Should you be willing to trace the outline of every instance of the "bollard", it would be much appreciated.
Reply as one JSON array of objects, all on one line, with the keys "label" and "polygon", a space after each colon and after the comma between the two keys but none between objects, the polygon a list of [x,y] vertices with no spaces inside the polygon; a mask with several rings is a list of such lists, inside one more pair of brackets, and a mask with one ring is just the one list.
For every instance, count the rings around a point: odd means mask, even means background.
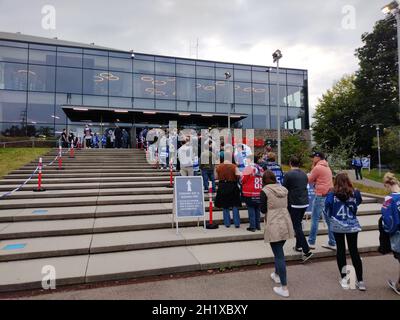
[{"label": "bollard", "polygon": [[75,158],[74,151],[74,145],[75,144],[71,143],[70,154],[69,158]]},{"label": "bollard", "polygon": [[38,172],[38,184],[37,188],[32,191],[36,192],[42,192],[47,190],[43,188],[42,187],[42,158],[39,159]]},{"label": "bollard", "polygon": [[212,188],[212,181],[209,181],[209,222],[207,222],[206,227],[206,229],[217,229],[219,228],[218,224],[213,223],[213,202],[212,195],[213,197]]},{"label": "bollard", "polygon": [[59,149],[58,160],[58,166],[57,170],[63,170],[62,165],[62,148],[60,145]]}]

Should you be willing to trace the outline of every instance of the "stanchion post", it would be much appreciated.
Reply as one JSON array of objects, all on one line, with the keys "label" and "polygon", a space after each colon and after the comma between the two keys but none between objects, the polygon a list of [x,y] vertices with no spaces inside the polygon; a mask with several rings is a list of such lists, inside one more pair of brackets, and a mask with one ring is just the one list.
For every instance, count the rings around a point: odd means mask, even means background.
[{"label": "stanchion post", "polygon": [[58,162],[58,170],[63,170],[62,165],[62,146],[59,147]]},{"label": "stanchion post", "polygon": [[71,143],[70,154],[69,158],[75,158],[74,151],[74,143],[73,142]]},{"label": "stanchion post", "polygon": [[37,192],[42,192],[47,190],[42,187],[42,168],[43,166],[42,162],[42,158],[39,159],[38,172],[38,184],[37,188],[32,191]]},{"label": "stanchion post", "polygon": [[168,187],[171,188],[173,188],[174,187],[173,182],[173,168],[172,159],[170,162],[170,183]]},{"label": "stanchion post", "polygon": [[218,229],[219,227],[217,223],[216,225],[213,221],[213,194],[212,181],[209,181],[209,221],[206,225],[206,229]]}]

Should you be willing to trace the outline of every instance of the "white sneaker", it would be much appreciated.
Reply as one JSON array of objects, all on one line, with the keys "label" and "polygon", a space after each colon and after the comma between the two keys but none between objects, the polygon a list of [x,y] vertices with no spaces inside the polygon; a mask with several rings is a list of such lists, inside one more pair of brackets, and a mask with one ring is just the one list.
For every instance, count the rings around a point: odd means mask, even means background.
[{"label": "white sneaker", "polygon": [[281,284],[281,282],[279,277],[274,271],[272,274],[271,272],[271,276],[270,274],[272,280],[277,284]]},{"label": "white sneaker", "polygon": [[357,280],[356,284],[356,288],[361,291],[366,291],[367,289],[365,283],[363,281],[359,281],[359,283]]},{"label": "white sneaker", "polygon": [[315,250],[316,249],[316,245],[314,244],[308,244],[310,249],[311,250]]},{"label": "white sneaker", "polygon": [[349,290],[350,288],[349,282],[348,279],[344,278],[340,280],[339,281],[340,284],[344,290]]},{"label": "white sneaker", "polygon": [[274,287],[273,290],[276,294],[282,297],[287,298],[289,297],[289,291],[287,290],[285,290],[281,287]]},{"label": "white sneaker", "polygon": [[328,249],[332,250],[336,250],[336,246],[333,246],[329,244],[325,244],[323,245],[322,246],[322,247]]}]

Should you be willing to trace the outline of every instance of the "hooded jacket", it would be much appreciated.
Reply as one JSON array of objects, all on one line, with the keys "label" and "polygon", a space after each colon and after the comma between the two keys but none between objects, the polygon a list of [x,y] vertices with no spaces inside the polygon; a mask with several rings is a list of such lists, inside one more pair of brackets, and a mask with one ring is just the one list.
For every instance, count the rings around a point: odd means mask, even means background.
[{"label": "hooded jacket", "polygon": [[308,178],[309,184],[315,184],[315,194],[318,196],[326,196],[330,190],[333,186],[333,181],[332,172],[327,161],[325,160],[320,160],[315,166],[311,172]]},{"label": "hooded jacket", "polygon": [[265,186],[261,192],[260,196],[261,198],[261,210],[265,215],[265,226],[264,239],[266,243],[277,242],[291,239],[295,237],[293,226],[288,209],[288,190],[280,185],[278,184],[271,184]]}]

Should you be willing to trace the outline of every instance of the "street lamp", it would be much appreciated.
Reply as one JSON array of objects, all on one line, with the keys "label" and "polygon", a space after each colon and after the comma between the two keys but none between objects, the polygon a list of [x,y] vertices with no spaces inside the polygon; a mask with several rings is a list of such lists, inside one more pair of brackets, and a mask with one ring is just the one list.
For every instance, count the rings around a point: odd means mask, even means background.
[{"label": "street lamp", "polygon": [[374,124],[375,128],[376,126],[377,136],[378,152],[378,162],[379,176],[381,176],[381,156],[380,139],[380,126],[383,124]]},{"label": "street lamp", "polygon": [[278,164],[281,165],[281,133],[280,114],[280,89],[279,76],[280,78],[279,69],[279,61],[283,56],[280,50],[276,50],[273,54],[273,62],[277,64],[277,132],[278,152]]},{"label": "street lamp", "polygon": [[228,89],[230,93],[228,99],[231,101],[228,101],[229,106],[228,111],[228,129],[230,133],[231,125],[231,114],[233,101],[232,94],[231,90],[229,90],[229,80],[231,77],[232,76],[230,72],[225,72],[225,77],[226,81],[228,84]]},{"label": "street lamp", "polygon": [[398,85],[399,103],[399,118],[400,116],[400,7],[398,1],[393,1],[390,3],[382,8],[382,12],[387,15],[392,14],[395,16],[397,24],[397,31],[398,51],[398,65],[399,77],[398,81],[399,81]]}]

